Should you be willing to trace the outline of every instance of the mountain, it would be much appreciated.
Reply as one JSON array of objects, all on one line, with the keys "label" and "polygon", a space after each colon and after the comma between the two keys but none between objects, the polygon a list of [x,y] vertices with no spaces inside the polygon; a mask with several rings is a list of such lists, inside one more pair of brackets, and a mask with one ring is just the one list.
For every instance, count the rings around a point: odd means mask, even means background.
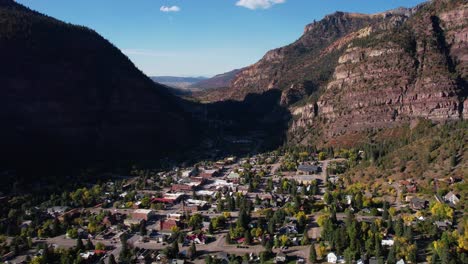
[{"label": "mountain", "polygon": [[466,107],[467,84],[468,38],[467,3],[460,0],[434,0],[409,9],[401,8],[373,15],[338,12],[327,16],[323,20],[307,25],[302,36],[292,44],[270,51],[258,62],[239,71],[229,87],[210,91],[200,98],[207,101],[245,100],[251,93],[260,95],[273,90],[279,91],[281,95],[277,103],[287,109],[292,118],[284,121],[289,123],[288,139],[291,144],[316,142],[329,143],[353,134],[404,125],[419,119],[428,119],[438,122],[462,119],[468,111]]},{"label": "mountain", "polygon": [[68,24],[33,11],[12,1],[0,0],[0,57],[2,62],[0,68],[0,121],[2,125],[0,132],[0,143],[3,155],[1,165],[6,168],[18,165],[23,168],[32,162],[39,166],[50,167],[63,166],[85,161],[104,160],[136,160],[143,157],[156,158],[183,149],[191,144],[195,133],[189,116],[180,105],[180,99],[170,94],[165,87],[155,83],[136,68],[128,58],[108,41],[95,32],[87,28]]},{"label": "mountain", "polygon": [[199,81],[191,85],[194,88],[204,89],[202,90],[208,89],[221,88],[230,86],[230,85],[232,81],[235,77],[242,69],[237,69],[224,73],[216,75],[214,77]]},{"label": "mountain", "polygon": [[156,82],[175,88],[185,90],[191,90],[193,84],[194,84],[207,79],[206,77],[184,77],[164,76],[154,76],[150,78]]}]

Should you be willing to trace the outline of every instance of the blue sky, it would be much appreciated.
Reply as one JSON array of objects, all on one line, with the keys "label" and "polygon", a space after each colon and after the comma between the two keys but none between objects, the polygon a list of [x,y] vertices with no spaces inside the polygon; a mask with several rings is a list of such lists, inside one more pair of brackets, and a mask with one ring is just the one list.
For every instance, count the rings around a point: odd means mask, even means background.
[{"label": "blue sky", "polygon": [[305,25],[337,10],[342,11],[366,13],[375,13],[402,6],[407,7],[414,6],[425,1],[419,0],[65,0],[16,0],[30,8],[70,23],[82,25],[92,28],[109,40],[119,48],[142,70],[148,75],[199,76],[209,76],[249,65],[260,59],[267,50],[289,44],[301,36]]}]

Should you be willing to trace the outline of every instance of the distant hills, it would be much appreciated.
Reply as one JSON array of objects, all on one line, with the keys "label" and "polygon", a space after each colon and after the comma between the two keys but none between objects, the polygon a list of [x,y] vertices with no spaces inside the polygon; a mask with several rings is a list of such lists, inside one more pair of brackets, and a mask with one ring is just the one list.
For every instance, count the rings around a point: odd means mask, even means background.
[{"label": "distant hills", "polygon": [[201,92],[212,89],[219,88],[229,87],[232,81],[236,76],[242,69],[237,69],[224,73],[216,75],[210,78],[202,77],[185,77],[163,76],[155,76],[150,78],[154,81],[168,86],[174,88],[180,92]]},{"label": "distant hills", "polygon": [[4,155],[0,163],[6,167],[16,164],[24,168],[32,161],[39,166],[53,167],[69,165],[77,162],[95,160],[134,160],[144,157],[158,158],[190,146],[196,133],[192,128],[191,117],[180,107],[180,99],[174,96],[164,87],[155,83],[136,68],[128,58],[108,41],[90,29],[65,23],[31,10],[13,1],[0,0],[0,124],[0,144]]},{"label": "distant hills", "polygon": [[185,90],[190,90],[192,87],[192,85],[199,82],[208,79],[205,77],[184,77],[164,76],[152,76],[154,77],[150,77],[153,81],[175,88]]}]

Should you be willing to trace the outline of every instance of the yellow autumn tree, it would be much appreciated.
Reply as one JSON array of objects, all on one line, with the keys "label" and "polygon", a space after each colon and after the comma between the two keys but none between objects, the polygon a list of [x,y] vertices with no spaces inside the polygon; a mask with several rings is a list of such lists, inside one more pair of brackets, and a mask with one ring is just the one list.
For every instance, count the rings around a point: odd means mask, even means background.
[{"label": "yellow autumn tree", "polygon": [[431,208],[431,214],[435,217],[439,219],[453,219],[453,215],[454,215],[453,209],[448,206],[447,204],[441,203],[434,203]]}]

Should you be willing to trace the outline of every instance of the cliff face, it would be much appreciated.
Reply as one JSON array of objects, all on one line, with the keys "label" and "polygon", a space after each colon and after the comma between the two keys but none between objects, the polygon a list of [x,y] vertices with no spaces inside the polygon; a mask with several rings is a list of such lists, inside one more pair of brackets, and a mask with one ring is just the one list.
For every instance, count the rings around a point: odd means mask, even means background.
[{"label": "cliff face", "polygon": [[0,118],[1,127],[0,138],[4,162],[55,160],[58,164],[64,161],[119,158],[126,159],[136,159],[146,155],[157,157],[180,148],[190,143],[190,120],[178,105],[178,99],[169,94],[162,86],[155,84],[143,74],[115,47],[96,33],[86,28],[70,25],[32,11],[11,1],[1,0],[0,5]]},{"label": "cliff face", "polygon": [[295,109],[296,118],[291,128],[292,134],[307,127],[320,126],[326,138],[369,129],[392,127],[414,119],[423,118],[439,121],[463,118],[466,113],[465,100],[467,89],[466,83],[467,69],[467,11],[468,5],[450,1],[448,6],[438,6],[448,1],[440,1],[424,7],[406,22],[390,30],[374,32],[365,38],[356,39],[347,46],[345,52],[339,59],[332,78],[318,102]]},{"label": "cliff face", "polygon": [[207,96],[212,100],[243,100],[249,93],[260,94],[272,89],[279,89],[283,91],[282,104],[287,105],[293,103],[312,92],[331,76],[334,65],[338,57],[338,49],[324,52],[325,49],[335,41],[370,24],[375,23],[383,18],[364,15],[338,12],[326,17],[321,21],[306,26],[302,37],[290,45],[270,51],[257,63],[245,68],[236,75],[229,88],[222,93],[212,92],[217,96]]}]

